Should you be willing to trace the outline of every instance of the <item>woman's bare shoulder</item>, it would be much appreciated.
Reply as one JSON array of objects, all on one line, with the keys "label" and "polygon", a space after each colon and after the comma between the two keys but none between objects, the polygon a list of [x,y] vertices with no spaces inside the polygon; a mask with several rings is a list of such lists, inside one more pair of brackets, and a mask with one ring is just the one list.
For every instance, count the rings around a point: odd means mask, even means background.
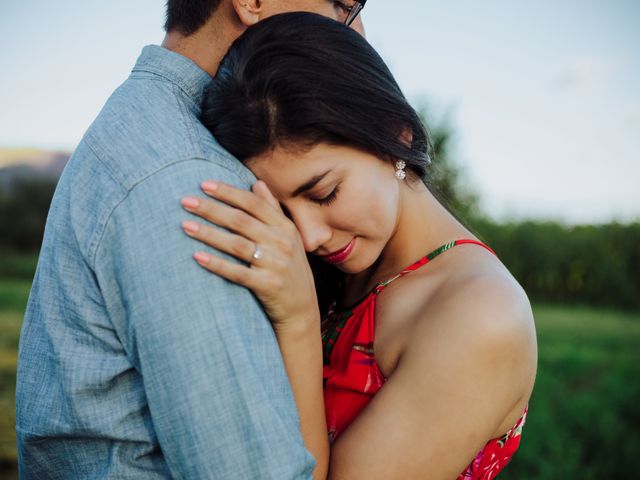
[{"label": "woman's bare shoulder", "polygon": [[[396,285],[395,295],[388,295],[377,313],[376,337],[382,365],[391,372],[403,356],[410,354],[411,349],[428,349],[434,352],[441,352],[447,349],[470,349],[476,351],[476,358],[469,358],[470,365],[482,368],[483,362],[490,363],[497,348],[519,360],[513,363],[513,373],[523,379],[523,391],[532,384],[535,374],[537,359],[536,335],[531,307],[525,292],[504,266],[495,259],[480,255],[470,250],[429,271],[425,270],[402,285]],[[473,374],[474,368],[468,371]]]},{"label": "woman's bare shoulder", "polygon": [[533,315],[528,297],[520,285],[505,268],[493,266],[489,268],[478,268],[474,270],[462,271],[447,278],[424,304],[420,316],[422,321],[428,318],[438,319],[438,323],[448,323],[454,326],[489,332],[499,330],[524,329],[528,331],[533,326]]},{"label": "woman's bare shoulder", "polygon": [[[470,378],[458,378],[462,383],[474,376],[483,375],[490,370],[504,379],[502,385],[508,385],[519,402],[512,415],[517,415],[527,401],[533,387],[537,365],[537,342],[532,310],[526,293],[506,269],[502,267],[482,269],[466,272],[451,278],[441,284],[438,291],[434,292],[418,314],[402,355],[411,356],[426,350],[434,353],[423,357],[434,365],[444,365],[451,360],[451,351],[465,352],[460,361],[468,365],[459,371]],[[497,382],[494,388],[500,388]]]}]

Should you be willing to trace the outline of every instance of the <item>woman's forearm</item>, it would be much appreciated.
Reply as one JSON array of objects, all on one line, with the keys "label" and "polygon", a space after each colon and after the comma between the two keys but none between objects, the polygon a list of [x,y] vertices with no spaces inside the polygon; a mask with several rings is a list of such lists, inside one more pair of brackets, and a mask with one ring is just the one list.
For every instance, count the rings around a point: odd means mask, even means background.
[{"label": "woman's forearm", "polygon": [[316,459],[317,465],[313,476],[314,480],[325,480],[327,476],[330,450],[328,439],[324,406],[322,369],[323,365],[321,336],[319,319],[311,318],[300,322],[290,323],[294,327],[283,329],[276,329],[276,335],[293,392],[300,417],[302,434],[305,446]]}]

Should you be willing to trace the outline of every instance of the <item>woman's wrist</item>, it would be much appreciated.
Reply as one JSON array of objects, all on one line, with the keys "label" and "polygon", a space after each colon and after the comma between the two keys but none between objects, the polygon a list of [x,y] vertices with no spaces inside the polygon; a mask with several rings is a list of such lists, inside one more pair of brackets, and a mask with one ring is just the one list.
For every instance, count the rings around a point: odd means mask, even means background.
[{"label": "woman's wrist", "polygon": [[314,313],[305,315],[300,317],[290,318],[285,322],[279,322],[273,324],[274,331],[278,339],[283,339],[300,340],[309,337],[315,339],[319,335],[320,329],[320,315],[318,311]]}]

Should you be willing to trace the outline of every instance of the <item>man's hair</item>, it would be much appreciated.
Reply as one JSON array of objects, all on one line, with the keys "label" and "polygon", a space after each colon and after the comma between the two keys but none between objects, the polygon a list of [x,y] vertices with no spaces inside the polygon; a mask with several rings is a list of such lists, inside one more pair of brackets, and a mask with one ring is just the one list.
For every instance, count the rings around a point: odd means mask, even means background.
[{"label": "man's hair", "polygon": [[167,32],[174,31],[178,31],[186,36],[193,34],[206,23],[220,4],[222,0],[167,0],[166,5],[166,14],[165,29]]}]

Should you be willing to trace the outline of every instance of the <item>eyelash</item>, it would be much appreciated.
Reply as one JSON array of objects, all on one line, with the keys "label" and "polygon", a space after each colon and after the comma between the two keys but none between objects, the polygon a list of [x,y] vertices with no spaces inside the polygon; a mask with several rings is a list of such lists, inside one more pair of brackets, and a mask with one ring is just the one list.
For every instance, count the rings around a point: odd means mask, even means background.
[{"label": "eyelash", "polygon": [[337,195],[339,191],[339,185],[335,187],[335,188],[330,194],[325,197],[321,199],[312,199],[314,202],[324,206],[329,205],[335,201],[337,197]]}]

